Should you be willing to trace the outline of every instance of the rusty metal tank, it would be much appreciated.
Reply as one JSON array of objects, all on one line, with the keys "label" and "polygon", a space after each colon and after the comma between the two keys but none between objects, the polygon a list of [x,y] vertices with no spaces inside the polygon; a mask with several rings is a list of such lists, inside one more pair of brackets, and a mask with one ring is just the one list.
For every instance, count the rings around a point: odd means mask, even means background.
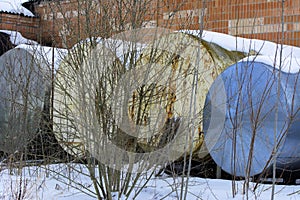
[{"label": "rusty metal tank", "polygon": [[[155,135],[155,137],[149,137],[137,140],[144,151],[152,151],[160,148],[169,143],[174,139],[176,132],[173,130],[183,125],[184,132],[177,140],[182,142],[177,142],[175,151],[182,152],[182,156],[192,153],[193,159],[198,160],[208,155],[205,145],[203,145],[202,113],[206,94],[210,86],[218,75],[227,67],[245,56],[240,52],[230,52],[213,43],[207,42],[198,37],[185,33],[175,32],[161,36],[143,50],[134,70],[140,70],[144,75],[135,79],[144,82],[139,84],[155,94],[152,99],[146,98],[146,100],[139,96],[141,87],[137,87],[132,97],[129,102],[129,117],[133,122],[140,121],[141,126],[139,127],[143,135]],[[144,113],[142,120],[137,119],[138,111],[142,106]],[[157,125],[161,122],[161,126]],[[149,130],[153,131],[151,134]]]},{"label": "rusty metal tank", "polygon": [[[137,42],[145,40],[138,38],[128,43],[135,48],[127,48],[125,53],[120,56],[117,49],[124,44],[119,40],[124,36],[114,37],[105,44],[100,42],[93,50],[101,52],[110,52],[106,54],[115,59],[114,64],[121,62],[123,73],[114,79],[105,81],[115,82],[117,91],[110,95],[107,102],[114,114],[114,121],[127,136],[116,138],[116,143],[123,142],[127,147],[131,145],[136,147],[133,151],[152,152],[170,142],[176,129],[180,124],[180,118],[186,121],[180,125],[186,129],[184,137],[178,139],[177,149],[181,154],[192,152],[194,159],[202,158],[208,154],[205,148],[200,149],[203,141],[202,126],[202,112],[207,91],[217,76],[229,65],[244,57],[244,53],[228,51],[215,44],[204,41],[195,36],[180,32],[168,33],[163,32],[160,37],[156,36],[151,39],[147,38],[147,44],[136,50]],[[94,67],[102,62],[101,53],[98,55],[99,59],[95,59],[95,55],[84,52],[80,55],[74,55],[77,59],[82,57],[84,62],[69,65],[73,53],[67,58],[58,71],[56,79],[61,86],[56,84],[55,100],[54,105],[56,110],[66,114],[54,118],[55,122],[55,132],[59,133],[58,137],[60,142],[66,150],[74,155],[79,155],[91,144],[87,144],[86,138],[90,138],[89,133],[84,134],[78,131],[78,124],[90,123],[84,118],[83,120],[67,117],[67,113],[76,115],[76,104],[80,99],[76,92],[78,84],[78,71],[76,67],[89,71],[98,71],[99,75],[84,73],[89,81],[88,76],[98,78],[102,83],[106,79],[100,79],[102,71]],[[128,62],[123,57],[132,52],[138,55]],[[138,135],[133,135],[138,140],[133,140],[131,135],[138,130]],[[91,86],[90,91],[94,91],[95,97],[97,89]],[[121,97],[127,93],[126,101]],[[129,143],[137,141],[138,147],[134,144]],[[90,110],[94,110],[96,105],[92,106]],[[113,102],[120,107],[112,106]],[[108,63],[112,64],[112,60],[108,59]],[[126,32],[126,38],[131,38]],[[85,51],[91,52],[90,48]],[[112,93],[108,89],[107,93]],[[193,127],[189,127],[193,123]]]}]

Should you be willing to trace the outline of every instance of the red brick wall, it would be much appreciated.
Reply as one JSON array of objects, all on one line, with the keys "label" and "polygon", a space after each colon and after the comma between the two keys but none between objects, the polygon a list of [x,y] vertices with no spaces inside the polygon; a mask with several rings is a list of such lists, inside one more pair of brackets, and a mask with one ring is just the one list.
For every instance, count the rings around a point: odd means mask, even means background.
[{"label": "red brick wall", "polygon": [[[165,0],[165,3],[170,5],[164,7],[161,12],[162,16],[159,20],[159,25],[163,26],[167,24],[172,24],[171,26],[177,29],[182,28],[189,28],[196,29],[200,27],[199,23],[201,20],[200,12],[205,13],[203,20],[203,28],[208,30],[246,37],[269,40],[280,43],[282,35],[281,32],[282,24],[282,2],[279,0],[211,0],[201,1],[191,0],[185,1],[173,0]],[[283,43],[298,46],[300,46],[300,0],[285,0],[283,9],[284,11],[283,17],[284,21],[284,38]],[[167,19],[168,13],[174,12],[173,17]],[[180,10],[175,13],[174,10]],[[170,23],[170,19],[174,21]]]},{"label": "red brick wall", "polygon": [[[44,41],[54,39],[57,45],[69,46],[88,36],[108,36],[114,32],[122,31],[122,29],[128,29],[132,28],[130,22],[135,21],[138,26],[157,26],[174,29],[198,29],[202,27],[207,30],[214,31],[251,38],[255,38],[269,40],[280,43],[282,39],[281,29],[282,31],[282,2],[279,0],[178,0],[153,0],[144,7],[138,7],[129,0],[123,0],[121,5],[114,0],[100,1],[101,5],[90,5],[90,7],[85,3],[78,4],[78,0],[58,1],[59,6],[55,3],[42,3],[36,9],[41,17],[41,28]],[[284,34],[283,43],[291,45],[300,46],[300,0],[284,0],[284,26],[283,24]],[[92,14],[88,17],[84,15],[86,7]],[[91,24],[88,29],[85,25]],[[123,13],[119,15],[121,9]],[[134,18],[135,13],[138,17]]]},{"label": "red brick wall", "polygon": [[0,29],[3,30],[11,30],[18,31],[26,38],[38,41],[40,40],[40,36],[39,27],[40,27],[39,22],[40,22],[39,18],[33,17],[28,17],[10,13],[0,12]]},{"label": "red brick wall", "polygon": [[154,7],[156,5],[152,3],[132,5],[128,3],[131,0],[124,0],[122,1],[116,0],[88,1],[69,0],[65,1],[49,2],[44,2],[35,7],[36,11],[41,18],[41,27],[43,40],[49,42],[53,41],[55,46],[70,47],[80,40],[89,37],[98,36],[105,37],[109,37],[114,33],[126,30],[133,26],[140,27],[145,19],[153,19],[156,13],[151,10],[150,6]]}]

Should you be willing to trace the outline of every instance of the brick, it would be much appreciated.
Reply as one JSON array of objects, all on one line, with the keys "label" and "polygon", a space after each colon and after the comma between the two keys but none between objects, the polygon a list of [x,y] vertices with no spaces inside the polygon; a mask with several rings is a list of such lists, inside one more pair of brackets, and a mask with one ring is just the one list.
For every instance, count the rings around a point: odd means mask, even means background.
[{"label": "brick", "polygon": [[[273,41],[277,40],[278,36],[274,33],[281,25],[281,2],[272,0],[211,0],[206,2],[206,7],[204,19],[206,29],[225,33],[240,34],[249,37],[253,37],[266,38]],[[54,36],[57,44],[61,42],[60,34],[62,27],[66,27],[72,32],[73,36],[69,34],[70,43],[76,42],[77,38],[78,14],[80,23],[79,25],[81,30],[80,37],[84,38],[89,34],[103,34],[105,30],[96,30],[102,24],[113,25],[116,32],[119,21],[107,22],[101,20],[102,11],[96,3],[92,3],[92,7],[91,28],[90,33],[86,33],[84,28],[86,21],[86,17],[83,9],[78,12],[77,5],[77,0],[69,0],[50,3],[43,2],[35,8],[37,12],[42,18],[37,20],[35,18],[27,19],[17,15],[9,15],[1,13],[0,20],[6,20],[11,29],[17,24],[19,29],[33,35],[35,31],[42,34],[43,41],[49,40],[51,36],[53,19],[55,19]],[[203,1],[195,0],[164,0],[166,1],[152,0],[150,5],[151,9],[147,7],[151,12],[145,14],[143,18],[139,19],[143,26],[155,26],[153,22],[158,26],[175,29],[184,28],[190,28],[194,29],[199,28],[199,16],[203,5]],[[300,38],[298,33],[300,17],[300,1],[296,0],[286,0],[284,4],[285,5],[284,12],[286,25],[284,26],[285,30],[296,33],[287,33],[287,36],[299,37],[287,39],[283,42],[295,44]],[[117,13],[113,9],[116,4],[113,0],[105,0],[100,3],[112,9],[107,15],[113,20]],[[124,0],[122,5],[128,7],[127,19],[130,19],[131,11],[129,1]],[[233,23],[238,21],[237,33]],[[82,0],[81,8],[85,8],[86,4]],[[64,17],[68,18],[68,23],[64,23]],[[21,29],[22,25],[30,27],[26,29]],[[60,4],[60,9],[55,7],[56,3]],[[169,18],[169,14],[173,12],[173,17]],[[125,24],[131,22],[128,20],[124,20]],[[151,21],[152,25],[148,25]],[[3,28],[3,23],[0,24]]]}]

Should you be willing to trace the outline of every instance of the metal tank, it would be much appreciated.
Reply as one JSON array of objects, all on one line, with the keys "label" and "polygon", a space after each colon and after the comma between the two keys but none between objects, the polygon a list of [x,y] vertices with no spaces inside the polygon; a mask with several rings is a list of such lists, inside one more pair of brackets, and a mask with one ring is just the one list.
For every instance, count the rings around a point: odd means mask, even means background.
[{"label": "metal tank", "polygon": [[[83,79],[74,81],[74,87],[69,87],[77,91],[80,86],[80,81],[90,83],[91,79],[101,82],[114,83],[104,92],[92,86],[98,83],[87,84],[89,89],[86,96],[81,98],[77,95],[72,95],[73,100],[77,104],[70,107],[73,111],[77,110],[82,113],[97,113],[95,104],[90,107],[86,105],[80,105],[80,100],[85,99],[88,103],[90,96],[97,96],[97,92],[103,92],[102,96],[106,96],[107,109],[111,110],[112,119],[120,131],[116,134],[110,132],[112,142],[123,149],[135,152],[148,153],[163,149],[168,146],[173,146],[172,152],[173,160],[180,159],[185,154],[192,154],[195,160],[201,159],[208,155],[206,148],[202,145],[203,141],[202,126],[202,112],[207,91],[215,78],[229,65],[244,57],[244,53],[228,51],[215,44],[204,41],[199,38],[189,34],[178,32],[164,34],[160,37],[153,36],[153,40],[141,48],[135,49],[128,49],[126,53],[138,54],[134,59],[121,60],[122,58],[115,48],[119,41],[110,40],[112,46],[100,42],[93,51],[97,54],[86,54],[86,62],[80,64],[81,69],[71,76],[76,77],[80,70],[85,70]],[[102,134],[98,130],[98,136],[91,135],[93,129],[97,130],[95,116],[89,114],[85,117],[77,120],[77,134],[85,147],[96,157],[102,154],[92,152],[101,147],[95,147],[101,142],[94,142],[100,139]],[[116,57],[120,58],[123,68],[123,72],[116,70],[117,77],[111,79],[107,69],[112,70],[118,63]],[[130,44],[135,48],[139,46],[140,39]],[[66,140],[68,148],[72,149],[73,145]],[[117,47],[127,44],[125,40]],[[101,77],[108,72],[105,80]],[[86,131],[86,127],[90,127],[91,131]],[[103,122],[99,120],[101,128]],[[106,59],[101,58],[106,54]],[[193,102],[195,97],[198,102]],[[197,92],[194,91],[197,86]]]},{"label": "metal tank", "polygon": [[49,74],[45,63],[35,58],[35,57],[31,52],[24,49],[16,48],[8,51],[0,57],[0,138],[0,151],[8,153],[14,153],[25,148],[28,142],[34,138],[38,132],[42,118],[42,112],[46,99],[45,94],[49,87]]},{"label": "metal tank", "polygon": [[300,104],[300,84],[298,80],[300,74],[281,71],[270,65],[261,62],[253,61],[243,61],[232,65],[219,75],[212,85],[206,98],[203,116],[204,120],[203,124],[205,136],[205,141],[211,156],[218,166],[231,175],[246,177],[261,173],[275,162],[273,158],[276,158],[276,169],[295,170],[300,169],[300,116],[299,112]]},{"label": "metal tank", "polygon": [[[125,36],[113,37],[105,42],[101,42],[93,48],[78,45],[69,54],[61,64],[56,76],[54,96],[54,129],[56,136],[63,148],[73,155],[82,156],[86,150],[93,151],[94,147],[93,141],[96,136],[91,135],[91,131],[86,131],[86,127],[92,127],[101,120],[95,122],[97,111],[97,101],[92,101],[90,107],[86,104],[82,104],[81,100],[99,96],[97,93],[101,92],[103,96],[107,96],[106,103],[115,124],[121,129],[121,133],[111,138],[113,142],[125,149],[130,149],[134,152],[152,152],[165,146],[173,139],[179,124],[187,134],[182,134],[175,146],[180,154],[192,152],[194,159],[198,159],[208,155],[205,148],[201,148],[203,140],[202,129],[202,112],[207,91],[215,78],[229,65],[244,57],[244,53],[228,51],[215,44],[204,41],[199,38],[189,34],[177,32],[171,33],[163,33],[158,38],[155,32],[150,42],[149,36],[146,42],[139,38],[127,43],[126,39],[131,38],[129,32]],[[84,88],[79,88],[84,81],[88,91],[81,97],[78,91]],[[115,85],[108,85],[106,91],[101,91],[93,85],[109,84]],[[193,103],[193,84],[197,85],[196,99],[197,103]],[[186,127],[191,125],[193,121],[193,132]],[[193,109],[195,105],[195,113],[191,113],[189,109]],[[179,120],[184,118],[185,122],[180,124]],[[100,78],[107,72],[106,79]],[[192,83],[196,73],[198,78]],[[88,117],[79,117],[87,113]],[[116,77],[109,77],[116,72]],[[123,70],[111,71],[115,68]],[[188,144],[185,148],[186,140]],[[130,57],[132,52],[134,56]]]},{"label": "metal tank", "polygon": [[[198,160],[203,158],[208,155],[207,151],[203,143],[202,114],[205,98],[209,88],[217,76],[228,66],[234,63],[245,56],[242,52],[232,52],[224,49],[216,44],[201,40],[201,37],[197,37],[187,33],[177,32],[173,32],[156,39],[143,50],[139,59],[136,65],[135,70],[142,72],[143,76],[138,77],[133,81],[132,85],[139,81],[144,83],[139,85],[148,88],[155,87],[149,90],[154,92],[153,98],[145,99],[139,94],[140,88],[136,86],[136,91],[130,100],[128,105],[130,109],[129,114],[129,119],[135,122],[140,121],[140,132],[143,137],[139,138],[138,142],[142,149],[147,152],[162,148],[176,137],[178,141],[174,150],[182,155],[192,153],[193,159]],[[138,108],[143,108],[145,118],[143,120],[137,119]],[[179,133],[180,126],[183,130],[183,133]],[[146,134],[154,136],[150,137]]]},{"label": "metal tank", "polygon": [[[135,63],[143,48],[151,41],[168,30],[154,29],[143,29],[128,31],[117,34],[106,40],[98,38],[96,38],[93,42],[88,39],[77,44],[69,51],[67,56],[61,62],[55,78],[54,91],[54,114],[53,118],[54,124],[54,134],[59,143],[65,151],[74,156],[81,157],[85,155],[87,151],[87,146],[93,145],[86,141],[86,139],[92,137],[89,133],[83,133],[82,130],[85,126],[80,126],[87,118],[80,120],[81,119],[76,119],[79,114],[78,108],[81,104],[78,94],[78,88],[82,81],[77,79],[83,71],[86,75],[83,78],[90,82],[90,76],[101,76],[101,70],[104,67],[110,67],[113,65],[122,65],[124,69]],[[86,71],[92,68],[97,71],[97,75]],[[107,58],[103,58],[103,54],[107,54]],[[105,91],[107,95],[112,91]],[[90,92],[96,92],[90,88]],[[110,80],[106,79],[108,83]],[[109,101],[111,104],[111,99]]]}]

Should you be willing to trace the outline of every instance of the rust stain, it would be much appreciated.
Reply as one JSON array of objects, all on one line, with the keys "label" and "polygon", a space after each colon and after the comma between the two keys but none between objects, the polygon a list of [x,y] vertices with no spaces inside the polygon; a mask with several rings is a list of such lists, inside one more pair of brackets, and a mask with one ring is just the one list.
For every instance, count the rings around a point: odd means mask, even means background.
[{"label": "rust stain", "polygon": [[179,63],[179,55],[177,55],[172,57],[171,65],[172,69],[172,73],[170,78],[168,94],[168,97],[166,110],[167,114],[167,118],[170,119],[173,117],[174,117],[174,105],[176,101],[176,91],[177,87],[176,82],[176,73],[178,69]]}]

